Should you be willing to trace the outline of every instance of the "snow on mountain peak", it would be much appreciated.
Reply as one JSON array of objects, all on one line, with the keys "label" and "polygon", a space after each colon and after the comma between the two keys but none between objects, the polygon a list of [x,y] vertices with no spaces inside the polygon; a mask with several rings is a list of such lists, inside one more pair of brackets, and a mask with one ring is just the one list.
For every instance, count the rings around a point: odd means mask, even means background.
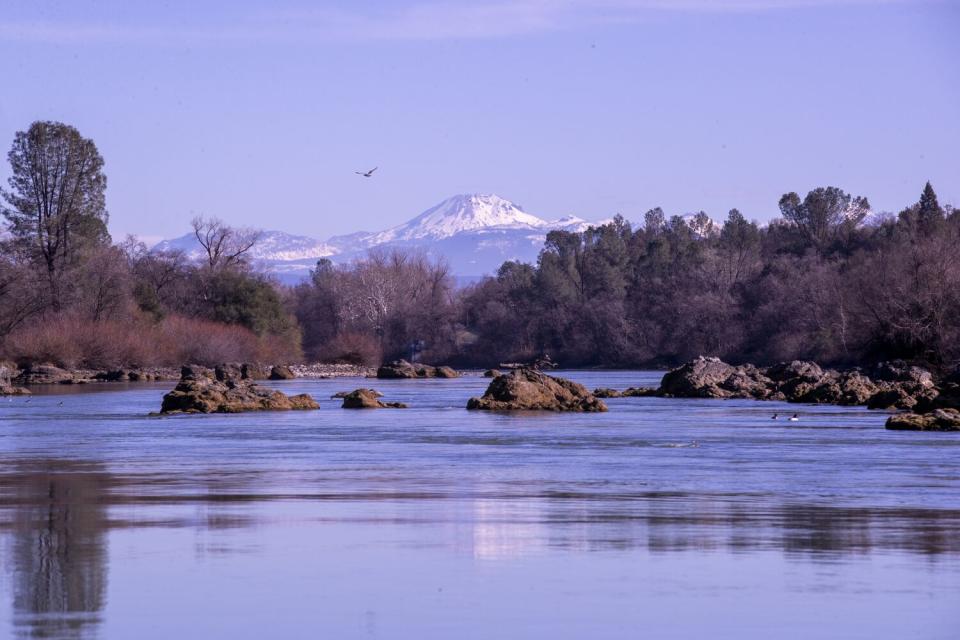
[{"label": "snow on mountain peak", "polygon": [[443,239],[465,231],[473,231],[490,228],[516,228],[537,229],[548,225],[547,221],[525,212],[517,205],[496,195],[475,194],[454,195],[404,224],[397,226],[375,235],[373,239],[374,244],[399,241],[407,241],[431,238],[436,239]]},{"label": "snow on mountain peak", "polygon": [[[380,232],[360,232],[332,237],[325,241],[273,231],[265,231],[249,256],[258,267],[294,282],[308,273],[318,258],[327,257],[340,264],[362,257],[372,248],[410,247],[426,250],[428,254],[449,259],[456,273],[468,276],[494,272],[507,259],[535,262],[548,232],[555,230],[580,232],[609,221],[590,222],[572,215],[550,221],[525,212],[516,204],[493,194],[464,194],[450,197],[407,222]],[[162,241],[153,250],[181,250],[191,259],[203,259],[203,252],[192,233],[178,238]]]},{"label": "snow on mountain peak", "polygon": [[[259,239],[250,252],[249,257],[254,260],[275,261],[306,260],[329,256],[335,253],[336,249],[328,244],[310,237],[295,235],[279,231],[262,231]],[[152,251],[163,251],[178,250],[183,252],[187,258],[194,260],[204,259],[205,253],[192,232],[176,238],[162,241],[153,247]]]}]

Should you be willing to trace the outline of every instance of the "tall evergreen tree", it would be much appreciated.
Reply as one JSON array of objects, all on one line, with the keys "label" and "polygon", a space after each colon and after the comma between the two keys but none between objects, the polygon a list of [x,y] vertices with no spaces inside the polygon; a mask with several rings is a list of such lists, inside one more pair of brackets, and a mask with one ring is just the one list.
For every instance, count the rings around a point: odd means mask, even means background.
[{"label": "tall evergreen tree", "polygon": [[918,204],[918,212],[921,223],[944,220],[944,212],[939,203],[935,192],[930,182],[927,180]]},{"label": "tall evergreen tree", "polygon": [[83,138],[74,127],[58,122],[37,121],[26,131],[17,132],[8,156],[11,167],[10,190],[0,190],[7,205],[1,209],[16,245],[36,267],[43,270],[49,287],[50,304],[59,309],[62,303],[62,279],[65,271],[76,264],[80,252],[91,244],[107,244],[110,240],[106,225],[108,216],[105,206],[106,177],[103,172],[103,160],[92,140]]}]

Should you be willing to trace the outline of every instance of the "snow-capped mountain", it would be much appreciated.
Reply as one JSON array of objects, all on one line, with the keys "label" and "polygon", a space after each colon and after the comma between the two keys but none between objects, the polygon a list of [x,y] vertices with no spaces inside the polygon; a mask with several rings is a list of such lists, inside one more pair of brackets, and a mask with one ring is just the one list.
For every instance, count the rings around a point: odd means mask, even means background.
[{"label": "snow-capped mountain", "polygon": [[[568,216],[552,221],[528,213],[515,204],[496,195],[454,195],[403,224],[378,232],[358,232],[347,235],[335,236],[324,242],[312,238],[265,230],[251,254],[259,267],[276,275],[286,281],[296,281],[306,276],[319,258],[326,257],[337,263],[345,263],[364,255],[372,248],[416,248],[435,258],[443,257],[450,263],[453,273],[459,276],[476,276],[492,273],[506,260],[535,262],[549,231],[557,229],[580,232],[596,224],[574,216]],[[192,233],[162,242],[153,250],[180,249],[193,259],[203,258],[203,253]]]},{"label": "snow-capped mountain", "polygon": [[[295,235],[279,231],[262,231],[258,240],[250,252],[250,257],[256,261],[279,262],[302,260],[314,260],[332,255],[338,250],[326,243],[310,237]],[[176,238],[162,241],[153,247],[152,251],[164,251],[179,250],[192,260],[202,260],[207,256],[192,232]]]},{"label": "snow-capped mountain", "polygon": [[546,221],[525,212],[518,206],[495,195],[458,195],[447,199],[405,223],[374,235],[372,239],[374,244],[410,241],[425,239],[444,239],[463,232],[495,228],[518,229],[538,229],[548,225]]}]

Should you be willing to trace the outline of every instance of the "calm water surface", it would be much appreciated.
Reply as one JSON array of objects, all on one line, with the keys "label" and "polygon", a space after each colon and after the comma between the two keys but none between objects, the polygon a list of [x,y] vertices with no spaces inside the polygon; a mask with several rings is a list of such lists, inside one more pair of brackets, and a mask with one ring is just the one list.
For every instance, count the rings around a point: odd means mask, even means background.
[{"label": "calm water surface", "polygon": [[[0,402],[0,637],[89,638],[845,638],[960,638],[960,435],[885,432],[885,414],[862,409],[714,400],[613,399],[606,415],[490,414],[463,410],[467,397],[480,394],[488,381],[476,377],[433,381],[375,381],[388,399],[409,402],[410,410],[344,411],[329,395],[370,383],[359,379],[275,383],[286,392],[315,394],[323,408],[316,412],[149,418],[170,385],[95,386]],[[655,385],[661,374],[650,372],[571,372],[566,375],[591,386]],[[801,413],[800,422],[770,421],[773,411]]]}]

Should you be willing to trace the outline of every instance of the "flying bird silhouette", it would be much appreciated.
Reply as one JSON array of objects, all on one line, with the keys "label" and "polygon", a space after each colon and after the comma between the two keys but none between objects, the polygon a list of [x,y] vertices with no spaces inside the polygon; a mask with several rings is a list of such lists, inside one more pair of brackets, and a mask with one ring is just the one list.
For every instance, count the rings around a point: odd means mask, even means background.
[{"label": "flying bird silhouette", "polygon": [[372,176],[372,174],[376,171],[378,167],[375,167],[366,172],[355,171],[356,174],[368,178]]}]

